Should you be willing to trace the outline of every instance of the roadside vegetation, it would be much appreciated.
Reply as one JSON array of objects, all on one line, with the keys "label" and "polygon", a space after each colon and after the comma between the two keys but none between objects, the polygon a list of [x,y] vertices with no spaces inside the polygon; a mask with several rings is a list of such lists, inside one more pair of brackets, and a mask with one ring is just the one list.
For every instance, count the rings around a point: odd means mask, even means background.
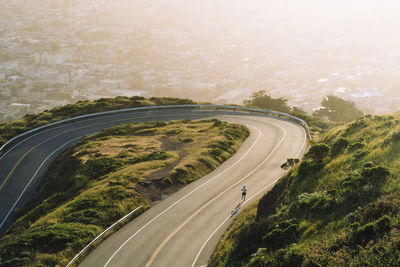
[{"label": "roadside vegetation", "polygon": [[46,110],[37,114],[26,114],[23,118],[0,124],[0,147],[11,138],[29,130],[50,123],[82,115],[93,113],[119,109],[131,108],[147,106],[162,105],[193,104],[195,103],[191,100],[187,99],[171,98],[164,97],[160,98],[153,97],[147,99],[143,97],[135,96],[130,98],[121,96],[114,98],[103,98],[93,101],[80,101],[74,104],[70,104],[49,110]]},{"label": "roadside vegetation", "polygon": [[208,266],[391,266],[400,266],[400,182],[400,112],[391,116],[376,116],[366,115],[352,122],[332,129],[312,145],[302,161],[289,171],[259,202],[257,206],[248,209],[236,219],[219,243]]},{"label": "roadside vegetation", "polygon": [[52,165],[34,196],[24,209],[16,211],[16,219],[4,237],[0,241],[0,266],[64,266],[87,244],[110,225],[140,205],[144,206],[141,212],[151,207],[153,202],[158,201],[187,184],[210,172],[235,153],[241,144],[249,135],[248,129],[243,126],[214,120],[197,121],[185,120],[169,122],[152,122],[127,124],[103,130],[96,134],[85,137],[77,144],[65,151]]},{"label": "roadside vegetation", "polygon": [[322,118],[326,118],[330,121],[341,122],[350,122],[358,118],[363,116],[363,112],[359,110],[356,106],[354,102],[337,97],[333,95],[325,96],[321,103],[321,108],[313,113],[313,116]]},{"label": "roadside vegetation", "polygon": [[[256,108],[275,111],[286,113],[299,118],[303,119],[309,126],[311,134],[313,138],[317,138],[321,133],[325,133],[331,128],[335,126],[340,125],[344,121],[336,120],[330,120],[329,121],[330,117],[324,116],[312,116],[308,115],[305,111],[298,107],[292,107],[288,106],[287,102],[288,100],[284,98],[273,98],[267,94],[266,90],[260,90],[252,94],[249,99],[243,101],[243,104],[248,107]],[[331,111],[334,109],[335,114],[340,114],[336,116],[338,117],[343,114],[343,112],[347,114],[348,110],[341,109],[341,106],[337,105],[329,105],[332,101],[323,101],[322,104],[328,103],[327,106],[332,106]],[[344,102],[344,105],[348,104],[348,101],[340,99],[340,103]],[[358,112],[355,116],[362,116]]]}]

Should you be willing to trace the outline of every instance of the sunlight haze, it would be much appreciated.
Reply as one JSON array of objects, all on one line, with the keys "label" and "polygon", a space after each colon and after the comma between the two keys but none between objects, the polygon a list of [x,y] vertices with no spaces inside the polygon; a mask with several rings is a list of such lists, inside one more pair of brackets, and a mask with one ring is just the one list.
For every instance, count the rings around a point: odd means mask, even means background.
[{"label": "sunlight haze", "polygon": [[400,83],[398,79],[400,72],[400,34],[398,12],[400,5],[399,1],[289,0],[280,1],[196,0],[188,1],[178,0],[130,1],[126,0],[108,1],[77,1],[73,0],[43,1],[1,0],[0,23],[0,109],[0,120],[14,119],[28,112],[37,112],[56,106],[81,100],[121,95],[164,96],[182,97],[222,104],[241,104],[255,91],[264,90],[273,97],[285,97],[291,106],[298,106],[309,113],[318,108],[324,96],[331,94],[355,102],[363,112],[375,114],[389,113],[400,109]]}]

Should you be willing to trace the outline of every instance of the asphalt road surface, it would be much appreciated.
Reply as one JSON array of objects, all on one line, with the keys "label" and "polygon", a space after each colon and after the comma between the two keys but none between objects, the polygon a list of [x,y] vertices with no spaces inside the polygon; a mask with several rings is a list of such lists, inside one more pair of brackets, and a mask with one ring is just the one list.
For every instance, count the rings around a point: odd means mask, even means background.
[{"label": "asphalt road surface", "polygon": [[253,113],[215,110],[194,109],[170,110],[145,111],[120,114],[82,120],[46,130],[34,135],[12,147],[0,159],[0,234],[3,234],[12,221],[12,210],[25,204],[36,188],[52,161],[64,150],[79,140],[82,136],[91,134],[103,129],[124,123],[155,120],[197,119],[216,118],[226,121],[243,124],[249,127],[251,134],[236,154],[210,174],[188,185],[157,204],[104,241],[84,259],[80,266],[205,266],[219,239],[236,215],[231,216],[231,212],[241,203],[241,188],[244,184],[248,188],[246,201],[241,204],[241,208],[258,199],[275,183],[284,172],[280,167],[288,158],[300,158],[304,151],[307,143],[306,133],[302,127],[291,122]]}]

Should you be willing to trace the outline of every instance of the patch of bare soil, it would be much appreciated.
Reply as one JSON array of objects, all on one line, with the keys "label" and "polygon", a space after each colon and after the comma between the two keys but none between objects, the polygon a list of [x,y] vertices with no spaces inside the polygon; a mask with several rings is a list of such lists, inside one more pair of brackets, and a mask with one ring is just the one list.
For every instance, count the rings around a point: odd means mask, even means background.
[{"label": "patch of bare soil", "polygon": [[145,180],[137,184],[136,188],[135,189],[138,194],[151,200],[152,203],[157,202],[164,199],[173,193],[179,190],[183,185],[176,183],[172,184],[172,185],[162,180],[158,180],[154,181]]},{"label": "patch of bare soil", "polygon": [[169,178],[171,175],[171,170],[177,166],[181,161],[182,156],[183,157],[182,153],[179,154],[179,159],[175,162],[169,165],[151,173],[148,175],[147,175],[143,177],[149,180],[152,181],[162,180],[164,178]]},{"label": "patch of bare soil", "polygon": [[[161,200],[165,198],[176,191],[183,186],[178,183],[171,177],[172,173],[171,172],[182,160],[186,154],[183,150],[178,153],[179,158],[176,162],[151,173],[148,175],[144,176],[145,180],[141,181],[136,187],[136,191],[143,196],[149,198],[152,202],[156,202]],[[165,138],[162,141],[161,149],[165,151],[172,151],[181,150],[183,146],[184,145],[180,142]],[[165,181],[164,178],[171,178],[174,184],[171,184]]]},{"label": "patch of bare soil", "polygon": [[166,151],[181,150],[183,148],[184,144],[182,142],[173,140],[170,138],[165,138],[161,139],[161,149]]}]

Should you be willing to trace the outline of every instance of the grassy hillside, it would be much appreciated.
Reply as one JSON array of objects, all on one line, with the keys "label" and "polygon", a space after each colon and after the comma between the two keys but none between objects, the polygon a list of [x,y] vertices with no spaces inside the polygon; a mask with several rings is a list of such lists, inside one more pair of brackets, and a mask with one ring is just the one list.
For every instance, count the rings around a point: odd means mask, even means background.
[{"label": "grassy hillside", "polygon": [[167,123],[163,122],[134,123],[106,129],[94,135],[83,138],[80,142],[63,153],[53,164],[35,195],[25,209],[18,212],[17,219],[0,242],[0,266],[18,266],[22,265],[37,266],[41,264],[47,266],[65,266],[71,258],[95,237],[114,222],[138,206],[143,205],[142,211],[150,207],[152,202],[162,198],[188,183],[210,172],[233,154],[250,133],[244,126],[222,122],[217,120],[206,120],[198,121],[184,120]]},{"label": "grassy hillside", "polygon": [[46,124],[77,116],[93,113],[119,109],[131,108],[147,106],[162,105],[189,104],[195,104],[192,100],[187,99],[171,98],[164,97],[160,98],[153,97],[148,99],[143,97],[135,96],[130,98],[121,96],[114,98],[104,98],[93,101],[80,101],[76,103],[63,106],[42,112],[38,114],[26,114],[23,118],[0,124],[0,146],[13,137],[26,131]]},{"label": "grassy hillside", "polygon": [[[58,121],[82,115],[99,112],[122,109],[148,106],[163,105],[173,105],[194,104],[196,103],[189,99],[185,99],[162,97],[160,98],[154,97],[146,99],[145,97],[134,96],[130,98],[121,96],[113,98],[104,98],[92,101],[80,101],[74,104],[70,104],[49,110],[36,114],[26,114],[23,118],[4,123],[0,123],[0,146],[12,138],[22,133],[34,128]],[[318,136],[320,132],[324,132],[335,124],[310,116],[299,113],[292,113],[290,114],[303,119],[309,124],[313,136]],[[1,156],[2,151],[0,151]]]},{"label": "grassy hillside", "polygon": [[392,116],[366,116],[346,125],[336,127],[323,136],[312,146],[302,162],[295,167],[283,178],[260,201],[257,206],[246,210],[233,224],[220,242],[210,261],[210,266],[363,266],[367,265],[396,266],[400,265],[400,147],[400,112]]}]

